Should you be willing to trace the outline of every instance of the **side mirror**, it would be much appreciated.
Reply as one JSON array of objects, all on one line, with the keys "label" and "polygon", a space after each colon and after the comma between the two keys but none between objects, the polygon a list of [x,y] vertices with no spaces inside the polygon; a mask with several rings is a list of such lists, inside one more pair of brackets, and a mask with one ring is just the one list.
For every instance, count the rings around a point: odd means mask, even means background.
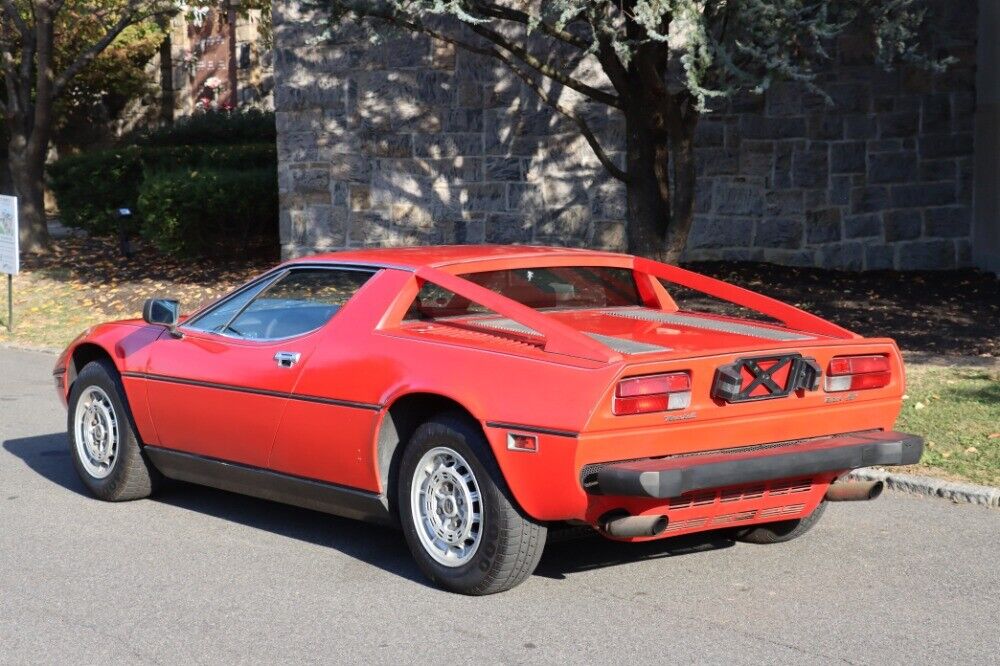
[{"label": "side mirror", "polygon": [[166,327],[175,328],[179,318],[179,304],[177,300],[167,299],[147,299],[144,304],[143,309],[143,318],[147,323],[168,326]]}]

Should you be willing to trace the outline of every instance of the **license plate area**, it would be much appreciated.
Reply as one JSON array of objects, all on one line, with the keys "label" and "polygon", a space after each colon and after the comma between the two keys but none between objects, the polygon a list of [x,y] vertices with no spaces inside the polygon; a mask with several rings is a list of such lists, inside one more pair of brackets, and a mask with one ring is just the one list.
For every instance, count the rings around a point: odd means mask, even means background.
[{"label": "license plate area", "polygon": [[712,389],[712,397],[729,403],[746,402],[782,398],[798,391],[810,391],[818,389],[821,369],[814,359],[804,357],[800,354],[789,354],[757,357],[740,359],[730,364],[722,366],[717,369]]}]

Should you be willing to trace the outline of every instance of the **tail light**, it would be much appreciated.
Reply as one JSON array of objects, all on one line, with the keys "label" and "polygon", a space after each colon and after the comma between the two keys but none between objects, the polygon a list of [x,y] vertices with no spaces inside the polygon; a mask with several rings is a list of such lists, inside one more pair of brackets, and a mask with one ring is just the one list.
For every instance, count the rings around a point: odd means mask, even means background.
[{"label": "tail light", "polygon": [[618,415],[629,415],[686,409],[691,403],[691,385],[690,376],[684,372],[679,372],[624,379],[617,385],[613,402],[613,414]]},{"label": "tail light", "polygon": [[835,357],[830,361],[825,382],[825,388],[827,392],[834,392],[880,388],[889,384],[891,377],[890,364],[887,356],[879,355],[868,355],[864,356],[849,356]]}]

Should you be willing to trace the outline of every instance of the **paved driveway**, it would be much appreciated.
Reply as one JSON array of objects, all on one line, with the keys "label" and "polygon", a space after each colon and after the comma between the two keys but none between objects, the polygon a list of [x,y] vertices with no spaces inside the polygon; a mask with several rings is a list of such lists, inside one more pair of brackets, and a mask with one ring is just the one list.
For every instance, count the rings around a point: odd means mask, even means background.
[{"label": "paved driveway", "polygon": [[637,547],[588,539],[550,546],[536,575],[512,592],[485,598],[465,598],[427,587],[397,533],[286,506],[181,484],[153,500],[108,505],[87,497],[72,468],[64,435],[65,415],[52,390],[50,355],[0,350],[0,662],[150,663],[255,662],[493,663],[502,662],[684,663],[995,663],[1000,650],[1000,565],[1000,511],[888,493],[875,502],[833,505],[814,532],[794,543],[761,547],[710,538]]}]

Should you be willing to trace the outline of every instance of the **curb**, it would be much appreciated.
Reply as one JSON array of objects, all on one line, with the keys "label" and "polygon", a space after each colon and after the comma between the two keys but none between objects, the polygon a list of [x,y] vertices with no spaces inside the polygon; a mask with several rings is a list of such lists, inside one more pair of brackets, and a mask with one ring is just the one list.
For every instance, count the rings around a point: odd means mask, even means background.
[{"label": "curb", "polygon": [[954,482],[922,476],[887,472],[876,468],[860,468],[851,472],[848,476],[856,480],[869,481],[882,481],[888,489],[931,497],[946,499],[956,503],[965,503],[1000,508],[1000,488]]}]

